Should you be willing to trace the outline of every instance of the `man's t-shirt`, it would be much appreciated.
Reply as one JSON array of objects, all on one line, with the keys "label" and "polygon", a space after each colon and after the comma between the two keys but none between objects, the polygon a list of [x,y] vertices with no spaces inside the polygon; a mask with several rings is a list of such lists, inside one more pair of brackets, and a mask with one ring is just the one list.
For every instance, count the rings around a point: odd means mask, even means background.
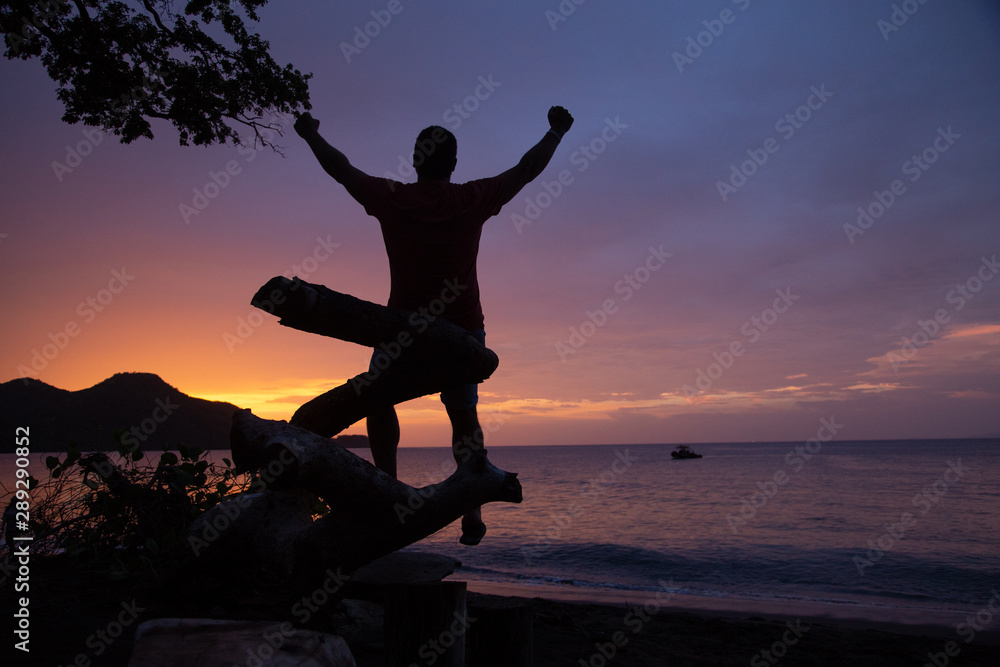
[{"label": "man's t-shirt", "polygon": [[499,213],[504,191],[503,180],[499,177],[477,180],[462,184],[439,181],[431,181],[406,184],[366,175],[361,179],[356,197],[368,214],[379,220],[390,266],[391,284],[388,306],[417,311],[423,308],[470,331],[482,330],[484,322],[477,277],[476,264],[482,227],[487,219]]}]

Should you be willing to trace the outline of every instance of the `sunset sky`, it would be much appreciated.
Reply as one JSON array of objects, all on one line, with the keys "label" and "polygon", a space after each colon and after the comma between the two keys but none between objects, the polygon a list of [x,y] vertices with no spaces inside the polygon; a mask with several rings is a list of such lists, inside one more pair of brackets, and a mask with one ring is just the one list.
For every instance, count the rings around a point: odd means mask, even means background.
[{"label": "sunset sky", "polygon": [[[1000,434],[1000,10],[994,1],[891,2],[718,0],[712,2],[508,1],[441,2],[400,0],[399,11],[366,42],[353,40],[392,3],[310,1],[265,6],[258,27],[277,61],[313,73],[310,96],[321,133],[359,168],[373,175],[399,174],[419,129],[437,123],[455,131],[459,145],[456,182],[494,175],[510,167],[546,132],[548,107],[563,104],[577,119],[544,174],[486,224],[479,263],[488,345],[500,355],[500,368],[481,388],[481,412],[492,445],[807,440],[831,417],[840,425],[837,439],[971,437]],[[369,349],[288,329],[249,306],[252,293],[272,276],[289,273],[377,303],[388,297],[388,268],[377,222],[324,173],[291,127],[280,142],[286,156],[226,146],[180,148],[174,128],[156,121],[154,139],[121,146],[113,135],[94,144],[81,127],[64,124],[54,85],[38,62],[0,60],[2,129],[0,382],[29,374],[60,389],[81,390],[121,371],[152,371],[186,394],[235,403],[265,417],[287,419],[298,405],[366,369]],[[450,428],[435,396],[400,406],[403,445],[446,445]],[[229,164],[233,176],[195,216],[182,212]],[[67,146],[87,155],[67,171]]]}]

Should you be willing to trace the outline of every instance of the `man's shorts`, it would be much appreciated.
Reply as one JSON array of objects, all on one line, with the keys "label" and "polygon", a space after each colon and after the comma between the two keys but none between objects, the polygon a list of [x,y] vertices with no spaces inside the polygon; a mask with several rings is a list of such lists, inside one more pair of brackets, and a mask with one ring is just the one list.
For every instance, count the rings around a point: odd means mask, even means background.
[{"label": "man's shorts", "polygon": [[[461,409],[471,409],[476,407],[478,403],[478,383],[460,385],[443,390],[440,394],[440,398],[446,408]],[[384,369],[391,360],[386,352],[379,348],[375,348],[370,362],[369,373],[376,373],[380,367]],[[485,345],[485,330],[480,330],[475,332],[470,332],[479,342]]]}]

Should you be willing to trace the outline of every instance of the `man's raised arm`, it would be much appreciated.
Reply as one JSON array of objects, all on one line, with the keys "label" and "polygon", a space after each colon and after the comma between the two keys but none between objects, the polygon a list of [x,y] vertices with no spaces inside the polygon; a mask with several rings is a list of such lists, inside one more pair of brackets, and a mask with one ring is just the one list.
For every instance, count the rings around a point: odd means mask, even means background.
[{"label": "man's raised arm", "polygon": [[526,185],[537,177],[547,165],[555,151],[563,135],[569,130],[573,123],[573,118],[566,109],[560,106],[552,106],[548,113],[548,118],[550,129],[537,144],[527,151],[518,164],[500,175],[504,179],[505,188],[503,204],[507,203]]},{"label": "man's raised arm", "polygon": [[327,142],[318,132],[320,122],[312,117],[309,113],[304,113],[295,122],[294,129],[308,144],[324,170],[339,183],[345,187],[349,194],[355,196],[364,172],[351,165],[346,156]]}]

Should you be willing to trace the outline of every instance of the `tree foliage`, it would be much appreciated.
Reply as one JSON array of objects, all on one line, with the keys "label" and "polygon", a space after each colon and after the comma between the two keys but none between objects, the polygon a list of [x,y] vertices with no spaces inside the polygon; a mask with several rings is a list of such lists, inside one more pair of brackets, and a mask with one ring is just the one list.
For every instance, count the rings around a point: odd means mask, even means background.
[{"label": "tree foliage", "polygon": [[274,146],[260,131],[264,128],[277,129],[270,117],[309,109],[308,76],[288,65],[281,67],[269,56],[269,43],[247,29],[244,20],[259,21],[257,12],[268,0],[192,0],[176,12],[172,0],[17,0],[0,2],[0,29],[5,33],[7,59],[39,59],[58,86],[57,96],[65,106],[64,121],[100,127],[119,136],[124,144],[141,137],[153,138],[151,118],[168,120],[178,129],[180,144],[241,143],[237,128],[242,125],[253,129],[255,141]]}]

